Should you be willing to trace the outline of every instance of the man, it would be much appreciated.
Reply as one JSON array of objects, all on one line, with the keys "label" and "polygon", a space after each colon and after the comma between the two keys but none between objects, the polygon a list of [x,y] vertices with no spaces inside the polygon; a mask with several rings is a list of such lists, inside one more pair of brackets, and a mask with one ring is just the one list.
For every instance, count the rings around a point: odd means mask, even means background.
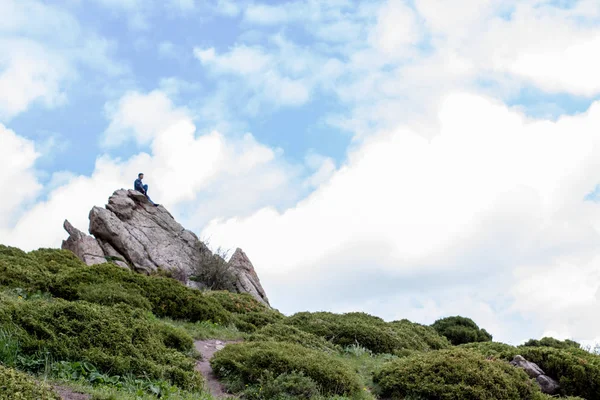
[{"label": "man", "polygon": [[152,204],[158,207],[159,205],[160,204],[155,204],[150,198],[148,195],[148,185],[143,184],[142,179],[143,181],[144,176],[143,172],[138,174],[138,179],[135,180],[134,185],[134,190],[135,190],[143,194],[147,197],[151,204]]}]

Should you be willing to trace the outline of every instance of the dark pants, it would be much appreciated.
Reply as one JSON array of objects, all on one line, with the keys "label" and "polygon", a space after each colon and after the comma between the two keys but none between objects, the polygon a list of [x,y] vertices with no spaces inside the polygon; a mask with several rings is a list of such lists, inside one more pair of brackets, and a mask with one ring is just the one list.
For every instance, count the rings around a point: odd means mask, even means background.
[{"label": "dark pants", "polygon": [[155,204],[150,198],[148,194],[148,185],[147,184],[143,185],[143,186],[145,193],[145,195],[149,201],[153,204]]}]

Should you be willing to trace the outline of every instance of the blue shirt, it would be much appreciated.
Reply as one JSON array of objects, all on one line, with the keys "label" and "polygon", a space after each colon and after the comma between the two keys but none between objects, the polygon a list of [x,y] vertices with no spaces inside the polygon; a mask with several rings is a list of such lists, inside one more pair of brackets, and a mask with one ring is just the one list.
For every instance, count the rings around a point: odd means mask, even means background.
[{"label": "blue shirt", "polygon": [[134,190],[135,190],[144,194],[146,193],[143,186],[142,180],[138,178],[138,179],[135,180],[134,185]]}]

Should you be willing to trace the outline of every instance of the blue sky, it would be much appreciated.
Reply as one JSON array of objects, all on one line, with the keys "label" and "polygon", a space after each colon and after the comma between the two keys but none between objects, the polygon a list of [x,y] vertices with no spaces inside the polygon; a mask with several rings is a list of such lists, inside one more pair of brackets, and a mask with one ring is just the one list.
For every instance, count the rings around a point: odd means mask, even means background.
[{"label": "blue sky", "polygon": [[244,249],[254,263],[272,302],[286,314],[301,310],[366,311],[389,319],[406,318],[425,323],[453,314],[469,315],[500,340],[514,342],[545,335],[588,341],[600,341],[600,324],[587,318],[600,306],[597,246],[600,235],[599,183],[600,65],[600,5],[597,1],[501,0],[381,0],[362,2],[347,0],[242,1],[220,0],[1,0],[0,5],[0,189],[8,195],[0,206],[0,242],[28,249],[61,246],[64,218],[85,230],[90,207],[103,204],[114,190],[131,185],[137,173],[144,170],[154,198],[166,205],[183,224],[216,246]]}]

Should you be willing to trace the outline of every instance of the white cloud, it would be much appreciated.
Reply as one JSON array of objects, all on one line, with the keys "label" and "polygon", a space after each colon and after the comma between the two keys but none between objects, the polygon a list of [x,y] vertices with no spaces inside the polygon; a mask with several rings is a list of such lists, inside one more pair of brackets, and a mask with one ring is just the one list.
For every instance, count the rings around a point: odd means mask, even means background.
[{"label": "white cloud", "polygon": [[392,56],[404,53],[407,47],[417,45],[420,41],[422,37],[422,30],[417,21],[417,14],[402,0],[391,0],[379,9],[377,25],[372,33],[371,40],[376,48],[387,54]]},{"label": "white cloud", "polygon": [[36,43],[28,40],[0,40],[0,48],[3,52],[0,56],[0,118],[8,119],[24,111],[35,101],[41,101],[47,108],[62,104],[65,100],[65,93],[60,89],[64,79],[71,71],[64,59],[49,52]]},{"label": "white cloud", "polygon": [[33,104],[41,104],[49,108],[64,104],[67,100],[67,89],[70,83],[81,77],[81,69],[88,68],[103,75],[116,76],[124,73],[128,70],[112,58],[116,44],[81,28],[77,20],[69,13],[59,7],[32,0],[5,0],[0,5],[0,67],[0,119],[7,120],[25,111]]},{"label": "white cloud", "polygon": [[[281,151],[261,145],[250,133],[237,138],[227,138],[217,131],[198,134],[187,109],[174,107],[165,93],[155,91],[148,93],[128,93],[118,102],[110,106],[111,134],[124,134],[141,144],[149,144],[150,153],[142,152],[122,161],[103,154],[97,158],[94,170],[90,176],[76,175],[66,172],[54,174],[47,188],[47,199],[28,209],[12,224],[0,225],[0,242],[26,249],[38,247],[57,247],[65,236],[61,222],[66,218],[84,231],[91,206],[105,204],[107,198],[115,189],[132,187],[133,181],[139,172],[143,171],[149,184],[151,197],[167,207],[190,229],[197,229],[209,219],[237,215],[245,215],[267,204],[289,204],[298,199],[299,193],[294,183],[301,179],[300,170],[283,162]],[[14,175],[3,175],[4,181],[0,179],[1,187],[19,186],[13,203],[3,203],[0,215],[7,215],[39,191],[39,186],[31,174],[31,166],[35,157],[32,143],[17,141],[18,145],[2,146],[3,151],[20,154],[20,157],[3,157],[2,161],[12,163],[5,168],[14,171]],[[15,142],[14,135],[9,132],[9,138]]]},{"label": "white cloud", "polygon": [[133,138],[140,144],[148,144],[155,138],[157,134],[179,121],[188,119],[188,112],[184,109],[176,109],[169,98],[162,91],[154,91],[146,95],[135,92],[126,93],[117,103],[109,103],[106,107],[106,113],[111,122],[104,134],[103,145],[109,147],[115,147]]},{"label": "white cloud", "polygon": [[0,186],[2,189],[3,199],[0,203],[0,235],[2,235],[2,228],[6,227],[16,219],[22,210],[23,205],[35,200],[41,189],[34,172],[34,164],[39,155],[35,149],[34,143],[21,137],[16,135],[12,130],[7,129],[4,125],[0,124]]},{"label": "white cloud", "polygon": [[[594,129],[600,122],[600,104],[596,104],[584,115],[563,118],[556,122],[530,120],[500,104],[480,96],[457,94],[447,98],[439,112],[440,131],[429,141],[416,132],[400,128],[371,137],[349,155],[346,165],[342,166],[311,195],[292,208],[280,213],[266,208],[249,217],[213,221],[204,233],[225,246],[241,245],[256,264],[273,301],[285,311],[303,309],[309,303],[328,304],[329,309],[343,307],[348,298],[331,301],[332,292],[352,289],[335,280],[341,277],[371,275],[373,279],[396,281],[409,286],[355,296],[373,301],[392,297],[399,289],[407,292],[406,302],[424,297],[416,293],[416,288],[432,298],[430,318],[438,318],[448,312],[459,312],[474,292],[483,308],[479,316],[493,322],[491,329],[501,340],[521,340],[524,333],[499,327],[522,313],[550,330],[568,312],[595,307],[600,275],[593,272],[594,262],[572,263],[555,271],[555,265],[563,258],[593,251],[600,236],[600,206],[582,199],[596,184],[600,156],[597,152],[599,138]],[[596,337],[600,332],[600,324],[572,323],[573,334],[578,338]],[[461,288],[466,300],[450,308],[438,287]],[[320,288],[303,300],[288,297],[292,287],[309,283]],[[391,315],[398,305],[391,301],[388,306],[378,305],[377,313]],[[501,309],[489,309],[498,297],[503,299]],[[352,291],[368,290],[357,282]],[[579,295],[574,297],[568,287],[579,288]],[[494,281],[483,291],[479,291],[485,281]],[[560,300],[556,291],[564,292],[564,301]],[[582,312],[575,312],[573,319],[583,317]],[[568,280],[568,271],[578,271]]]}]

